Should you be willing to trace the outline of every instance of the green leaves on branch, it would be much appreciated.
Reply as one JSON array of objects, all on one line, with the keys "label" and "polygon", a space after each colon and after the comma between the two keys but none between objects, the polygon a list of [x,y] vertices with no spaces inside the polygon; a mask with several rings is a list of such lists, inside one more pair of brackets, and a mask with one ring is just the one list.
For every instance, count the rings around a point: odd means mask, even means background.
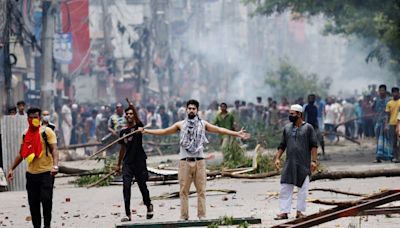
[{"label": "green leaves on branch", "polygon": [[255,6],[254,14],[270,16],[277,13],[279,14],[290,11],[298,18],[300,16],[309,18],[315,16],[323,15],[328,21],[324,33],[327,34],[338,34],[347,36],[350,38],[354,36],[361,38],[370,46],[370,52],[366,58],[367,63],[376,60],[381,66],[388,62],[390,68],[395,72],[400,71],[400,1],[394,0],[334,0],[325,1],[309,0],[245,0],[245,3]]},{"label": "green leaves on branch", "polygon": [[296,67],[288,62],[288,60],[282,60],[279,66],[278,70],[269,72],[267,73],[267,77],[265,82],[273,88],[275,96],[279,98],[281,97],[285,97],[292,101],[298,98],[302,97],[306,94],[314,93],[323,96],[327,95],[328,90],[331,85],[332,81],[330,78],[327,78],[323,81],[319,81],[319,80],[316,74],[312,74],[300,72]]}]

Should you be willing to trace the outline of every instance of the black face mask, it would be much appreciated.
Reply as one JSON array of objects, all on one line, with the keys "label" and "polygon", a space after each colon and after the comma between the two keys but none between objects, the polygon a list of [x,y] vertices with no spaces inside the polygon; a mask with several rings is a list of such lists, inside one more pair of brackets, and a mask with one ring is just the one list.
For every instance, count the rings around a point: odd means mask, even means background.
[{"label": "black face mask", "polygon": [[293,123],[295,123],[298,119],[300,117],[296,116],[291,116],[290,114],[289,119],[289,121]]}]

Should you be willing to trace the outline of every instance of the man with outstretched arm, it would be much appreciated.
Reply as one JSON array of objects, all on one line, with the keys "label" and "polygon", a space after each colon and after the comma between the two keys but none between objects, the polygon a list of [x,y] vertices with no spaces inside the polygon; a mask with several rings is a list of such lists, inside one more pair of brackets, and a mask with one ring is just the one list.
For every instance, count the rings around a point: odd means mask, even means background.
[{"label": "man with outstretched arm", "polygon": [[185,220],[189,220],[188,205],[188,196],[191,184],[193,181],[196,188],[198,199],[197,215],[199,219],[205,218],[206,214],[205,194],[206,184],[206,167],[204,159],[203,144],[208,142],[205,133],[206,131],[214,133],[229,135],[242,138],[243,139],[247,139],[251,136],[243,130],[239,131],[233,131],[213,125],[203,120],[198,117],[199,102],[195,100],[188,100],[186,106],[187,117],[184,120],[180,121],[165,129],[147,129],[139,128],[144,134],[163,135],[173,134],[180,131],[180,150],[179,154],[180,156],[178,176],[180,187],[181,215],[181,219]]}]

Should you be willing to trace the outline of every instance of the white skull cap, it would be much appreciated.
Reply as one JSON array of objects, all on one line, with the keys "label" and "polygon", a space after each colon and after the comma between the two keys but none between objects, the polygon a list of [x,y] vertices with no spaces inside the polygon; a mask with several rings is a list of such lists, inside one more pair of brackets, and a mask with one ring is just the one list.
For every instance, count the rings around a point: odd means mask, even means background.
[{"label": "white skull cap", "polygon": [[298,104],[293,104],[295,105],[291,105],[290,110],[300,112],[302,113],[303,111],[303,107],[302,106]]}]

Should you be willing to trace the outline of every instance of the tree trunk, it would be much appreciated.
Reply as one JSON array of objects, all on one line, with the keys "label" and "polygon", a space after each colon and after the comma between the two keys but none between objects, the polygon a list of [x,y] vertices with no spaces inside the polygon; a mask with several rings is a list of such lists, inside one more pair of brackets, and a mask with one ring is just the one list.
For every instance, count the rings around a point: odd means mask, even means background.
[{"label": "tree trunk", "polygon": [[400,176],[400,168],[396,168],[398,169],[384,169],[378,170],[356,171],[344,171],[328,172],[324,172],[313,174],[311,177],[311,181],[313,181],[323,179],[328,179],[335,180],[345,178],[363,178],[380,177],[384,176],[385,177],[391,177]]}]

